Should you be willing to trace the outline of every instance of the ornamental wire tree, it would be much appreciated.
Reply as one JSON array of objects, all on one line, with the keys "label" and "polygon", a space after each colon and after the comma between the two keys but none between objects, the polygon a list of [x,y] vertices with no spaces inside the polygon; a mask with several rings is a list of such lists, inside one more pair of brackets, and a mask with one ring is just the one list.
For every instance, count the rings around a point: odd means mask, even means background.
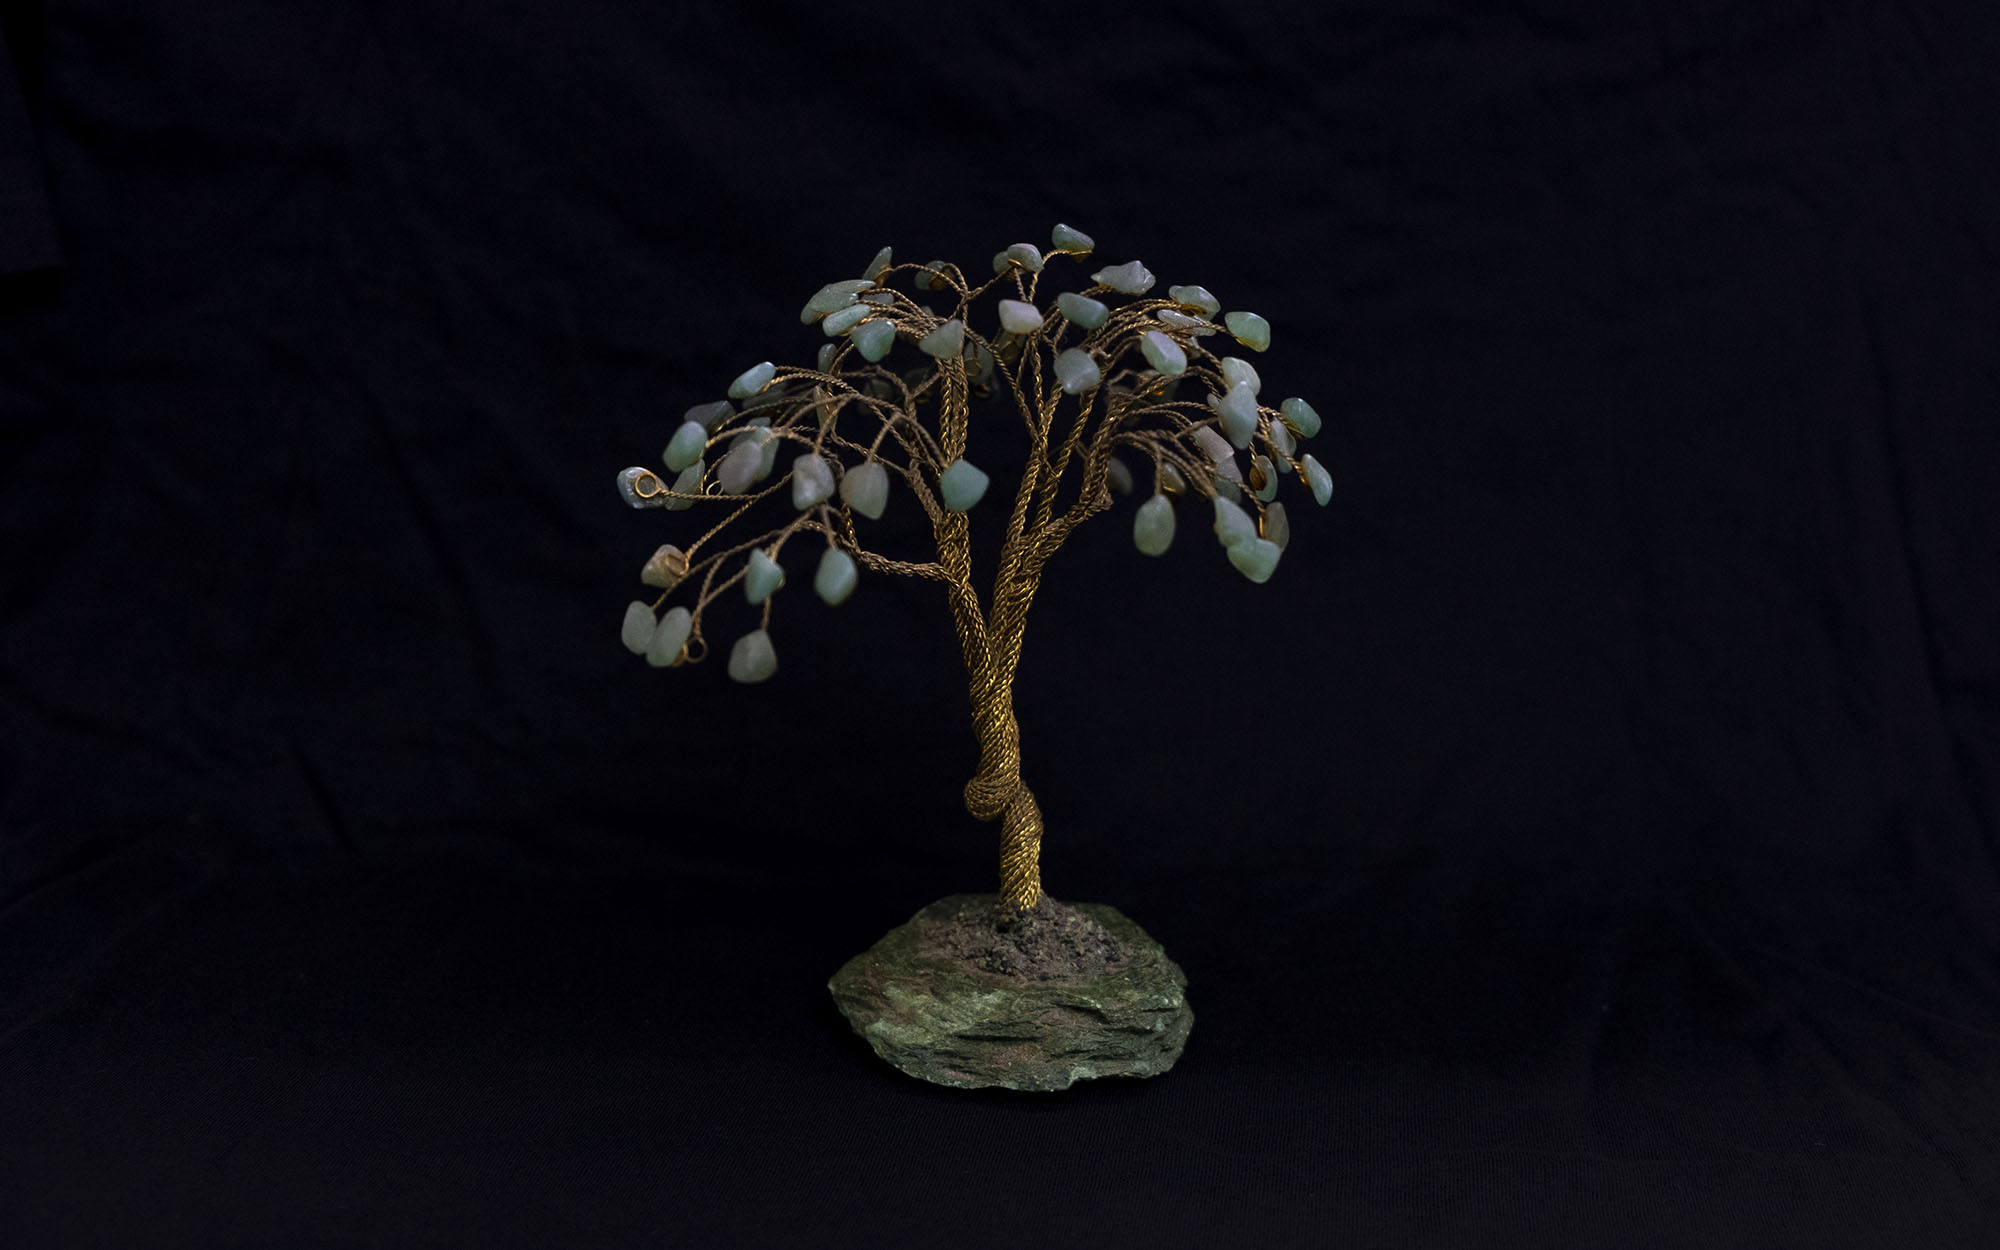
[{"label": "ornamental wire tree", "polygon": [[[1097,951],[1093,967],[1069,973],[1100,975],[1135,963],[1135,950],[1151,943],[1136,927],[1107,907],[1085,917],[1044,898],[1038,866],[1044,820],[1022,773],[1012,694],[1025,623],[1048,561],[1077,527],[1143,481],[1151,487],[1132,517],[1134,542],[1143,554],[1161,555],[1175,536],[1175,500],[1208,500],[1213,530],[1230,562],[1254,583],[1271,578],[1289,539],[1282,479],[1295,474],[1321,506],[1332,491],[1328,472],[1298,445],[1318,432],[1320,416],[1302,398],[1261,404],[1259,371],[1246,358],[1215,354],[1224,337],[1252,351],[1264,352],[1271,329],[1263,317],[1221,304],[1202,286],[1170,286],[1166,298],[1151,297],[1155,276],[1137,260],[1099,269],[1051,297],[1058,265],[1067,266],[1094,250],[1088,235],[1057,225],[1048,252],[1017,242],[994,256],[991,274],[978,279],[946,261],[896,265],[884,246],[860,276],[822,286],[803,306],[802,323],[818,325],[826,340],[813,367],[779,367],[766,360],[743,371],[723,399],[693,406],[665,445],[664,473],[642,466],[622,470],[618,490],[633,508],[710,509],[721,517],[684,545],[663,545],[645,562],[640,580],[659,593],[628,605],[623,643],[654,666],[668,667],[703,660],[709,614],[739,595],[760,613],[756,626],[734,638],[726,670],[738,682],[764,681],[777,670],[769,624],[799,542],[818,549],[813,591],[829,605],[843,602],[862,573],[898,574],[944,585],[968,677],[980,758],[965,807],[977,820],[999,820],[999,896],[959,896],[920,913],[913,926],[947,904],[955,923],[985,926],[1013,942],[1000,965],[1045,957],[1051,941],[1075,955],[1079,941]],[[1023,422],[1028,450],[1016,480],[992,586],[983,594],[974,581],[970,511],[988,495],[991,468],[973,437],[975,401],[981,421]],[[884,1053],[907,1071],[947,1083],[1059,1088],[1078,1076],[1162,1072],[1178,1052],[1127,1063],[1111,1056],[1067,1078],[1038,1075],[1011,1059],[982,1070],[962,1057],[963,1039],[920,1046],[934,1071]],[[935,559],[906,561],[870,550],[863,537],[901,490],[928,518]],[[843,998],[851,1019],[881,1052],[892,1021],[866,1028]],[[991,956],[973,978],[1023,972],[996,968]],[[1184,999],[1170,1013],[1185,1038]],[[982,897],[991,916],[977,915],[969,900]]]}]

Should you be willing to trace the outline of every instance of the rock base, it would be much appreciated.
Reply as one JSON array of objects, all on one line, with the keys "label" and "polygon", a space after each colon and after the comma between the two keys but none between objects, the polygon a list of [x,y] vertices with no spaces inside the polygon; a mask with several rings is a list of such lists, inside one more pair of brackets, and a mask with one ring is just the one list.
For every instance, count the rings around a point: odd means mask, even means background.
[{"label": "rock base", "polygon": [[1148,1077],[1166,1072],[1179,1057],[1193,1022],[1182,971],[1144,931],[1114,908],[1099,904],[1066,905],[1048,898],[1029,912],[1011,916],[989,895],[953,895],[930,905],[838,970],[828,985],[842,1013],[878,1055],[909,1075],[946,1086],[1055,1091],[1081,1080],[1112,1076]]}]

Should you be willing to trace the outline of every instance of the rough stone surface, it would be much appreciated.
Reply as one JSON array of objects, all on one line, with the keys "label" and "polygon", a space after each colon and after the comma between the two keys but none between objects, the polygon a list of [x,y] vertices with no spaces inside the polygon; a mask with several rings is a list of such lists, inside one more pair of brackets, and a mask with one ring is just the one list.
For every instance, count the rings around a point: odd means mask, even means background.
[{"label": "rough stone surface", "polygon": [[1101,904],[1066,905],[1049,898],[1017,919],[1004,916],[995,895],[953,895],[932,904],[839,969],[828,985],[841,1011],[878,1055],[911,1076],[952,1087],[1056,1091],[1083,1079],[1111,1076],[1147,1077],[1165,1072],[1178,1060],[1194,1019],[1184,993],[1186,976],[1145,932],[1115,909]]}]

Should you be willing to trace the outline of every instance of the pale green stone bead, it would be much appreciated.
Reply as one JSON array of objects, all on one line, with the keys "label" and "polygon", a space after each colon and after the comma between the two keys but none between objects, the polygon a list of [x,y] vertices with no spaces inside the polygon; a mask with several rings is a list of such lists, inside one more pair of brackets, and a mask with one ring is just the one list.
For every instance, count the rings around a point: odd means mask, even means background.
[{"label": "pale green stone bead", "polygon": [[1330,475],[1312,455],[1308,454],[1301,460],[1301,469],[1316,502],[1324,508],[1330,501],[1332,486]]},{"label": "pale green stone bead", "polygon": [[1003,329],[1011,333],[1022,334],[1032,333],[1042,327],[1043,319],[1040,313],[1032,303],[1004,298],[998,304],[998,318]]},{"label": "pale green stone bead", "polygon": [[818,349],[816,364],[818,371],[824,373],[829,372],[833,363],[838,347],[836,343],[825,343]]},{"label": "pale green stone bead", "polygon": [[1303,399],[1294,397],[1285,399],[1280,406],[1280,412],[1300,437],[1310,438],[1317,435],[1322,425],[1320,416],[1312,406]]},{"label": "pale green stone bead", "polygon": [[783,568],[761,549],[753,549],[748,559],[744,584],[746,598],[753,605],[760,605],[784,584],[785,576]]},{"label": "pale green stone bead", "polygon": [[770,384],[775,375],[776,369],[772,362],[766,360],[746,370],[733,381],[728,390],[729,397],[736,399],[745,399],[757,394]]},{"label": "pale green stone bead", "polygon": [[884,306],[894,304],[896,296],[893,292],[885,290],[865,292],[859,297],[860,301],[871,305]]},{"label": "pale green stone bead", "polygon": [[1253,583],[1261,584],[1268,581],[1277,565],[1281,551],[1276,544],[1266,539],[1253,537],[1228,549],[1227,555],[1231,563]]},{"label": "pale green stone bead", "polygon": [[759,479],[763,452],[762,444],[752,441],[739,441],[723,456],[716,470],[717,483],[723,493],[734,495],[745,493]]},{"label": "pale green stone bead", "polygon": [[1108,267],[1091,274],[1093,281],[1125,294],[1136,296],[1145,294],[1156,282],[1155,276],[1140,261],[1134,260],[1121,265]]},{"label": "pale green stone bead", "polygon": [[1065,224],[1058,223],[1053,229],[1051,235],[1052,250],[1081,254],[1088,253],[1094,250],[1094,240],[1088,235]]},{"label": "pale green stone bead", "polygon": [[1239,343],[1261,352],[1268,348],[1270,340],[1270,326],[1266,319],[1255,313],[1233,310],[1224,317],[1225,325]]},{"label": "pale green stone bead", "polygon": [[990,482],[990,476],[963,459],[958,459],[940,475],[939,483],[944,505],[950,511],[965,512],[978,503],[985,493]]},{"label": "pale green stone bead", "polygon": [[871,363],[878,362],[886,356],[893,346],[896,336],[894,322],[884,319],[877,319],[860,324],[850,334],[850,338],[863,358]]},{"label": "pale green stone bead", "polygon": [[1003,250],[994,254],[991,264],[994,274],[1005,273],[1011,266],[1011,260],[1006,251]]},{"label": "pale green stone bead", "polygon": [[1130,469],[1118,456],[1112,455],[1106,459],[1107,483],[1110,490],[1119,495],[1130,495],[1136,488],[1136,482]]},{"label": "pale green stone bead", "polygon": [[[1219,471],[1212,477],[1212,484],[1218,497],[1240,505],[1244,498],[1239,479],[1226,478]],[[1233,464],[1229,467],[1234,468]]]},{"label": "pale green stone bead", "polygon": [[1237,357],[1223,357],[1220,362],[1221,373],[1229,386],[1247,385],[1253,396],[1261,391],[1261,379],[1256,370],[1249,362]]},{"label": "pale green stone bead", "polygon": [[1139,552],[1149,556],[1160,556],[1170,547],[1175,531],[1175,515],[1171,502],[1165,495],[1156,493],[1137,508],[1134,521],[1134,540]]},{"label": "pale green stone bead", "polygon": [[675,607],[663,615],[647,647],[646,662],[653,667],[669,667],[678,663],[692,628],[692,615],[687,607]]},{"label": "pale green stone bead", "polygon": [[[694,462],[684,467],[674,481],[672,490],[684,494],[699,494],[706,471],[706,461],[698,457]],[[667,510],[675,511],[685,510],[694,506],[694,500],[667,498],[663,505]]]},{"label": "pale green stone bead", "polygon": [[1206,314],[1212,317],[1220,312],[1220,302],[1203,287],[1198,285],[1177,285],[1169,287],[1169,296],[1178,303],[1199,308]]},{"label": "pale green stone bead", "polygon": [[642,601],[634,600],[627,607],[621,629],[621,643],[634,654],[643,654],[651,641],[656,628],[656,621],[650,606]]},{"label": "pale green stone bead", "polygon": [[642,584],[669,591],[685,574],[688,564],[685,554],[674,544],[662,544],[642,567],[640,578]]},{"label": "pale green stone bead", "polygon": [[1229,548],[1257,538],[1257,524],[1240,505],[1226,498],[1219,497],[1214,500],[1214,515],[1213,530],[1222,546]]},{"label": "pale green stone bead", "polygon": [[1156,312],[1156,318],[1170,327],[1195,336],[1208,336],[1218,332],[1218,328],[1207,320],[1170,309],[1163,309]]},{"label": "pale green stone bead", "polygon": [[813,584],[815,593],[829,605],[838,606],[850,596],[858,581],[857,568],[852,558],[840,550],[829,547],[819,561]]},{"label": "pale green stone bead", "polygon": [[1187,366],[1185,354],[1178,344],[1161,331],[1149,330],[1144,333],[1141,340],[1142,352],[1155,370],[1162,374],[1176,376],[1184,373]]},{"label": "pale green stone bead", "polygon": [[807,303],[802,310],[800,318],[802,323],[807,324],[854,303],[860,292],[874,285],[873,278],[863,278],[838,281],[822,287]]},{"label": "pale green stone bead", "polygon": [[831,467],[823,457],[810,452],[795,458],[792,470],[792,501],[795,509],[803,511],[831,498],[835,490],[835,481]]},{"label": "pale green stone bead", "polygon": [[657,475],[645,467],[633,466],[620,471],[616,480],[620,495],[628,505],[636,509],[660,506],[666,502],[661,493],[663,484]]},{"label": "pale green stone bead", "polygon": [[1101,375],[1097,363],[1089,353],[1079,348],[1070,348],[1059,354],[1055,362],[1055,373],[1061,387],[1066,394],[1076,395],[1100,385]]},{"label": "pale green stone bead", "polygon": [[875,311],[872,304],[856,303],[824,318],[821,322],[823,333],[830,337],[837,337],[847,333]]},{"label": "pale green stone bead", "polygon": [[1280,478],[1278,470],[1267,456],[1259,454],[1252,457],[1253,471],[1249,478],[1255,479],[1260,468],[1265,485],[1253,493],[1258,501],[1267,503],[1274,499],[1278,491]]},{"label": "pale green stone bead", "polygon": [[946,262],[942,260],[933,260],[923,267],[916,276],[915,285],[920,290],[941,290],[948,289],[952,283],[946,275]]},{"label": "pale green stone bead", "polygon": [[1022,266],[1030,272],[1039,274],[1043,271],[1044,263],[1041,253],[1035,245],[1028,243],[1017,243],[1009,246],[1003,254],[1007,259]]},{"label": "pale green stone bead", "polygon": [[734,406],[726,400],[693,406],[684,413],[684,421],[694,422],[706,428],[712,428],[720,421],[735,413]]},{"label": "pale green stone bead", "polygon": [[758,629],[739,638],[732,648],[727,667],[728,676],[737,682],[751,684],[766,680],[776,672],[777,664],[774,650],[766,630]]},{"label": "pale green stone bead", "polygon": [[1270,421],[1266,433],[1266,438],[1274,454],[1274,459],[1287,464],[1296,451],[1296,442],[1284,419]]},{"label": "pale green stone bead", "polygon": [[977,341],[967,341],[962,348],[962,355],[968,366],[970,380],[976,383],[983,383],[993,376],[996,365],[995,358],[985,345]]},{"label": "pale green stone bead", "polygon": [[1093,330],[1103,325],[1109,319],[1110,309],[1100,301],[1076,294],[1066,292],[1059,295],[1056,302],[1057,311],[1073,324],[1085,330]]},{"label": "pale green stone bead", "polygon": [[1208,404],[1220,417],[1222,434],[1235,448],[1242,449],[1249,447],[1258,427],[1258,407],[1254,396],[1245,385],[1236,384],[1220,395],[1209,395]]},{"label": "pale green stone bead", "polygon": [[700,423],[690,420],[681,425],[670,440],[663,453],[663,461],[669,470],[678,473],[696,460],[700,459],[706,447],[707,431]]},{"label": "pale green stone bead", "polygon": [[963,346],[964,327],[962,322],[954,318],[944,322],[924,336],[918,343],[919,349],[939,360],[959,355]]},{"label": "pale green stone bead", "polygon": [[870,519],[879,519],[885,509],[889,484],[887,472],[881,464],[872,461],[853,467],[845,472],[840,483],[840,495],[852,510]]},{"label": "pale green stone bead", "polygon": [[1271,503],[1265,508],[1261,524],[1262,536],[1275,544],[1281,551],[1289,545],[1290,531],[1285,505],[1281,503]]},{"label": "pale green stone bead", "polygon": [[1232,448],[1227,440],[1212,427],[1202,426],[1193,431],[1192,438],[1214,462],[1218,473],[1240,480],[1240,472],[1235,465]]},{"label": "pale green stone bead", "polygon": [[864,271],[864,278],[871,283],[877,281],[884,270],[888,268],[892,262],[893,250],[891,246],[884,246],[875,255]]},{"label": "pale green stone bead", "polygon": [[762,453],[760,457],[756,478],[760,481],[769,476],[775,467],[781,440],[774,436],[768,436],[762,444]]}]

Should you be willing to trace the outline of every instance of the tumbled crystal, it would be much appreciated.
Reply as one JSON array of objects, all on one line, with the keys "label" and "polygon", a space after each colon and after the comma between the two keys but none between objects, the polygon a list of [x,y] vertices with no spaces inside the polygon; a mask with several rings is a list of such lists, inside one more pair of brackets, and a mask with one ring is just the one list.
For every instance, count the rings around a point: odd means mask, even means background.
[{"label": "tumbled crystal", "polygon": [[1134,542],[1140,552],[1150,556],[1162,555],[1170,546],[1175,533],[1175,516],[1171,502],[1165,495],[1156,493],[1136,508],[1134,522]]},{"label": "tumbled crystal", "polygon": [[841,479],[839,488],[841,497],[853,511],[871,519],[879,519],[885,508],[889,484],[886,469],[879,463],[870,461],[846,470]]},{"label": "tumbled crystal", "polygon": [[1231,386],[1242,384],[1247,385],[1253,396],[1261,391],[1261,380],[1255,368],[1247,361],[1237,357],[1231,356],[1220,359],[1220,369],[1226,383]]},{"label": "tumbled crystal", "polygon": [[819,561],[813,583],[815,593],[828,604],[837,606],[848,598],[857,584],[857,571],[855,563],[851,557],[838,549],[829,547]]},{"label": "tumbled crystal", "polygon": [[894,322],[880,318],[860,324],[850,334],[850,338],[863,358],[872,363],[881,361],[892,348],[896,337]]},{"label": "tumbled crystal", "polygon": [[646,649],[646,660],[652,667],[670,667],[680,662],[685,644],[692,630],[692,615],[687,607],[674,607],[662,616]]},{"label": "tumbled crystal", "polygon": [[746,493],[749,487],[760,478],[764,451],[762,444],[747,440],[736,443],[723,457],[716,469],[717,484],[723,493],[733,495]]},{"label": "tumbled crystal", "polygon": [[1265,508],[1259,523],[1261,536],[1273,542],[1281,551],[1288,546],[1290,535],[1289,523],[1284,503],[1271,503]]},{"label": "tumbled crystal", "polygon": [[672,589],[686,574],[689,564],[686,555],[675,545],[668,544],[658,547],[642,568],[640,579],[643,584],[666,590]]},{"label": "tumbled crystal", "polygon": [[1114,455],[1107,458],[1106,469],[1108,488],[1119,495],[1129,495],[1137,486],[1132,472],[1122,459]]},{"label": "tumbled crystal", "polygon": [[1145,331],[1141,339],[1142,352],[1155,370],[1162,374],[1176,376],[1185,372],[1187,364],[1185,355],[1181,347],[1165,334],[1156,330]]},{"label": "tumbled crystal", "polygon": [[747,684],[761,682],[774,674],[777,668],[775,653],[767,632],[761,628],[740,637],[733,646],[727,665],[728,676],[735,681]]},{"label": "tumbled crystal", "polygon": [[677,473],[701,457],[706,447],[707,431],[700,423],[690,420],[682,424],[675,432],[663,452],[663,462],[668,469]]},{"label": "tumbled crystal", "polygon": [[1011,260],[1006,251],[1002,250],[994,254],[991,261],[992,269],[995,274],[1006,273],[1011,267]]},{"label": "tumbled crystal", "polygon": [[1003,329],[1011,333],[1028,334],[1040,329],[1044,320],[1034,305],[1026,301],[1003,299],[998,303],[998,318]]},{"label": "tumbled crystal", "polygon": [[1136,296],[1145,294],[1156,283],[1156,278],[1140,261],[1134,260],[1121,265],[1108,267],[1091,274],[1093,281],[1125,294]]},{"label": "tumbled crystal", "polygon": [[622,498],[633,508],[659,507],[666,501],[662,498],[663,484],[658,476],[648,469],[634,465],[619,472],[617,479],[618,490]]},{"label": "tumbled crystal", "polygon": [[1272,450],[1274,458],[1282,463],[1288,462],[1296,450],[1296,442],[1287,424],[1282,420],[1272,420],[1268,425],[1266,432],[1266,439]]},{"label": "tumbled crystal", "polygon": [[1268,348],[1270,339],[1270,326],[1266,319],[1255,313],[1240,311],[1232,311],[1225,315],[1224,320],[1226,326],[1239,343],[1261,352]]},{"label": "tumbled crystal", "polygon": [[1073,293],[1066,292],[1059,295],[1056,302],[1057,311],[1072,323],[1085,330],[1093,330],[1103,325],[1110,315],[1108,306],[1097,300]]},{"label": "tumbled crystal", "polygon": [[829,372],[835,357],[839,344],[831,343],[822,344],[818,351],[816,361],[818,371],[824,373]]},{"label": "tumbled crystal", "polygon": [[792,470],[792,502],[795,508],[802,511],[821,503],[834,494],[835,482],[831,466],[819,455],[809,452],[795,459]]},{"label": "tumbled crystal", "polygon": [[1275,498],[1279,487],[1280,477],[1277,469],[1269,458],[1261,454],[1253,455],[1248,481],[1253,486],[1255,497],[1261,502],[1269,502]]},{"label": "tumbled crystal", "polygon": [[[699,494],[706,469],[705,460],[699,458],[691,464],[683,468],[673,483],[672,490],[678,494],[685,495]],[[664,508],[671,511],[686,510],[694,505],[694,499],[667,497],[663,503]]]},{"label": "tumbled crystal", "polygon": [[1294,397],[1285,399],[1280,406],[1280,412],[1299,436],[1308,438],[1316,435],[1321,429],[1321,418],[1309,403],[1302,399]]},{"label": "tumbled crystal", "polygon": [[913,283],[920,290],[946,290],[951,284],[945,272],[946,261],[941,260],[933,260],[918,270]]},{"label": "tumbled crystal", "polygon": [[863,278],[838,281],[822,287],[807,303],[802,310],[800,318],[802,323],[807,324],[854,303],[860,292],[874,285],[873,278]]},{"label": "tumbled crystal", "polygon": [[1088,235],[1065,224],[1058,223],[1051,232],[1051,242],[1053,250],[1081,254],[1094,250],[1094,240]]},{"label": "tumbled crystal", "polygon": [[728,390],[729,397],[736,399],[744,399],[757,394],[770,384],[776,372],[775,364],[766,360],[746,370],[733,381]]},{"label": "tumbled crystal", "polygon": [[870,304],[856,303],[824,318],[821,323],[823,332],[829,337],[836,337],[847,333],[875,311],[875,307]]},{"label": "tumbled crystal", "polygon": [[991,378],[996,366],[996,361],[991,351],[982,343],[976,340],[969,340],[964,344],[961,354],[967,365],[969,380],[976,384],[984,383]]},{"label": "tumbled crystal", "polygon": [[1231,547],[1226,551],[1230,562],[1253,583],[1261,584],[1269,580],[1279,560],[1281,550],[1275,543],[1263,538],[1252,537]]},{"label": "tumbled crystal", "polygon": [[652,638],[656,627],[656,621],[651,608],[646,602],[635,600],[628,604],[621,627],[621,643],[634,654],[643,654]]},{"label": "tumbled crystal", "polygon": [[1199,308],[1206,314],[1212,317],[1220,312],[1220,302],[1203,287],[1198,285],[1175,285],[1169,287],[1169,296],[1178,303]]},{"label": "tumbled crystal", "polygon": [[746,598],[753,605],[761,604],[784,584],[785,576],[783,568],[760,548],[751,550],[747,563],[744,584]]},{"label": "tumbled crystal", "polygon": [[1301,459],[1301,470],[1316,502],[1323,507],[1329,503],[1331,494],[1332,484],[1329,473],[1310,453]]},{"label": "tumbled crystal", "polygon": [[1020,265],[1031,273],[1042,273],[1044,266],[1043,258],[1038,248],[1030,243],[1016,243],[1009,246],[1003,254],[1009,260]]},{"label": "tumbled crystal", "polygon": [[1234,467],[1233,450],[1227,440],[1212,427],[1203,425],[1192,431],[1192,438],[1208,455],[1213,462],[1219,467],[1226,464]]},{"label": "tumbled crystal", "polygon": [[964,329],[962,322],[955,318],[944,322],[924,336],[918,343],[919,349],[935,358],[944,359],[959,355],[962,348]]},{"label": "tumbled crystal", "polygon": [[1186,479],[1174,465],[1162,462],[1159,467],[1158,478],[1158,490],[1172,497],[1185,493],[1187,489]]},{"label": "tumbled crystal", "polygon": [[1214,324],[1202,318],[1188,315],[1172,309],[1161,309],[1156,312],[1156,318],[1170,327],[1195,336],[1205,336],[1217,333],[1219,329]]},{"label": "tumbled crystal", "polygon": [[1222,435],[1235,447],[1241,449],[1249,446],[1257,430],[1258,408],[1254,395],[1247,386],[1239,383],[1231,386],[1221,395],[1210,394],[1207,404],[1219,415]]},{"label": "tumbled crystal", "polygon": [[1217,496],[1239,505],[1243,499],[1243,492],[1240,485],[1241,479],[1240,472],[1236,472],[1236,466],[1232,463],[1227,466],[1234,476],[1226,476],[1220,466],[1212,476],[1212,484]]},{"label": "tumbled crystal", "polygon": [[684,421],[695,422],[706,428],[711,428],[720,421],[734,414],[735,408],[727,399],[690,407],[684,414]]},{"label": "tumbled crystal", "polygon": [[1070,348],[1059,354],[1054,365],[1056,377],[1063,391],[1067,394],[1075,395],[1091,389],[1099,385],[1101,377],[1099,368],[1094,358],[1087,352],[1078,348]]},{"label": "tumbled crystal", "polygon": [[983,496],[990,482],[990,476],[962,458],[955,462],[940,474],[939,484],[944,506],[950,511],[965,512],[975,505]]},{"label": "tumbled crystal", "polygon": [[887,269],[892,262],[893,250],[891,246],[884,246],[876,254],[864,271],[864,278],[872,283],[878,280],[883,271]]},{"label": "tumbled crystal", "polygon": [[872,305],[881,306],[894,304],[896,297],[893,292],[886,290],[877,290],[862,293],[859,298],[862,302]]},{"label": "tumbled crystal", "polygon": [[1256,523],[1242,507],[1228,499],[1218,497],[1213,501],[1214,513],[1213,530],[1222,546],[1229,548],[1258,537]]}]

